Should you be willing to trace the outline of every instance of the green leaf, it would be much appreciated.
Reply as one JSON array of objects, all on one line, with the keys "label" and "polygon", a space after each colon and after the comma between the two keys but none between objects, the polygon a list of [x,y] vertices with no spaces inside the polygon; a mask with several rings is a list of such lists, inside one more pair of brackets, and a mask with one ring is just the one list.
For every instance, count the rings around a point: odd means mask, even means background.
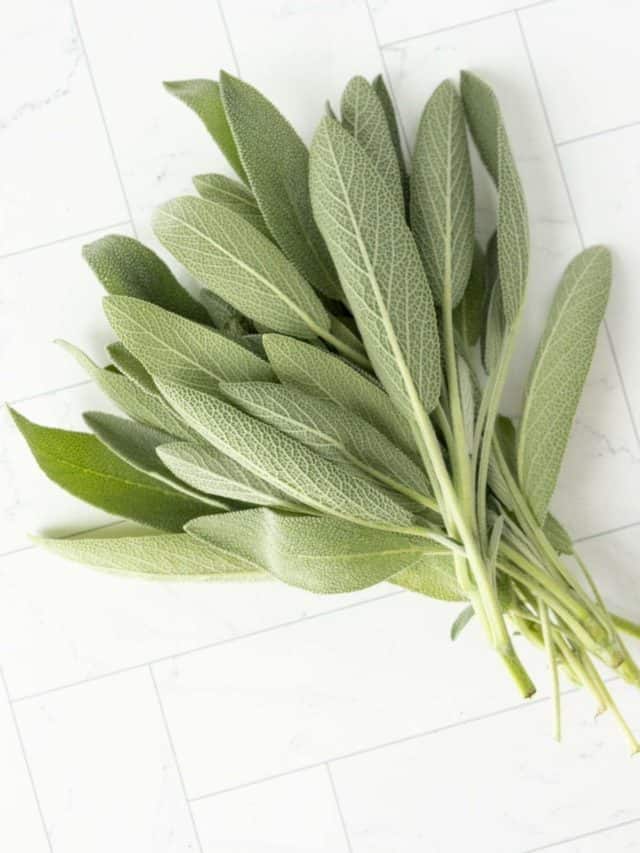
[{"label": "green leaf", "polygon": [[390,192],[395,196],[399,205],[404,209],[404,198],[399,165],[387,118],[380,99],[369,82],[361,76],[356,76],[350,80],[342,95],[341,104],[342,125],[349,131],[371,159]]},{"label": "green leaf", "polygon": [[409,203],[409,177],[405,161],[397,118],[392,100],[383,78],[381,75],[377,75],[372,82],[373,88],[382,105],[384,111],[395,152],[400,172],[404,198],[405,202],[405,207],[408,211]]},{"label": "green leaf", "polygon": [[231,458],[297,501],[329,514],[336,515],[357,523],[378,525],[409,526],[413,523],[413,516],[399,505],[380,487],[348,467],[326,459],[280,431],[245,414],[222,400],[195,390],[167,383],[160,383],[162,394],[182,417],[209,442]]},{"label": "green leaf", "polygon": [[304,512],[304,507],[296,504],[284,494],[240,464],[214,447],[208,446],[204,447],[184,442],[171,442],[158,447],[157,452],[161,460],[174,475],[197,490],[209,494],[223,497],[239,502],[284,508]]},{"label": "green leaf", "polygon": [[489,375],[495,371],[499,363],[505,335],[505,326],[502,293],[498,286],[494,286],[489,296],[488,307],[486,312],[482,353],[483,363],[486,371]]},{"label": "green leaf", "polygon": [[206,288],[202,288],[200,292],[200,298],[214,326],[223,333],[244,334],[251,332],[254,327],[252,322],[243,316],[244,315],[212,291]]},{"label": "green leaf", "polygon": [[482,160],[497,186],[499,179],[498,147],[497,138],[497,126],[502,123],[502,118],[499,103],[492,89],[480,78],[468,71],[462,71],[460,77],[460,89],[466,117],[473,138]]},{"label": "green leaf", "polygon": [[329,316],[314,291],[276,246],[241,217],[218,204],[194,197],[182,197],[164,204],[154,213],[154,230],[161,243],[200,281],[243,314],[277,331],[301,337],[313,337],[330,326]]},{"label": "green leaf", "polygon": [[359,416],[331,401],[317,398],[294,386],[274,383],[245,382],[241,383],[222,383],[219,390],[245,411],[291,436],[329,459],[346,461],[394,489],[430,496],[431,490],[423,471],[382,433]]},{"label": "green leaf", "polygon": [[539,345],[528,379],[522,418],[518,429],[517,464],[519,482],[538,520],[543,523],[554,490],[579,400],[593,357],[599,328],[605,313],[611,281],[611,259],[607,248],[596,246],[585,250],[570,263],[563,276],[553,302],[545,330]]},{"label": "green leaf", "polygon": [[454,321],[467,346],[472,347],[476,345],[480,338],[484,324],[486,309],[487,286],[486,279],[486,256],[476,241],[474,249],[474,256],[468,283],[463,296],[454,313]]},{"label": "green leaf", "polygon": [[225,112],[218,82],[204,79],[165,82],[164,86],[166,90],[183,102],[197,114],[229,163],[236,173],[243,181],[248,182]]},{"label": "green leaf", "polygon": [[138,384],[127,377],[97,366],[86,354],[68,342],[56,341],[59,345],[73,356],[77,362],[98,385],[103,392],[128,416],[147,425],[164,431],[174,436],[185,439],[194,438],[194,432],[187,427],[160,396],[159,392],[153,393],[146,391]]},{"label": "green leaf", "polygon": [[336,264],[370,358],[378,376],[398,407],[411,416],[422,404],[428,413],[438,404],[441,381],[439,338],[433,301],[418,252],[401,210],[368,156],[348,132],[333,120],[324,117],[314,138],[311,153],[310,182],[314,214]]},{"label": "green leaf", "polygon": [[529,258],[529,231],[526,204],[523,190],[503,125],[498,125],[498,162],[499,168],[497,229],[500,282],[504,314],[508,325],[514,323],[519,314],[524,298],[528,276]]},{"label": "green leaf", "polygon": [[164,530],[179,531],[188,520],[208,511],[207,504],[182,495],[125,463],[102,444],[93,435],[42,426],[31,422],[14,410],[10,410],[12,417],[29,446],[39,466],[51,480],[76,497],[107,512]]},{"label": "green leaf", "polygon": [[573,554],[573,542],[568,532],[553,514],[548,513],[543,526],[544,533],[552,546],[558,553],[568,555]]},{"label": "green leaf", "polygon": [[217,174],[205,174],[193,177],[193,183],[198,193],[204,198],[222,205],[242,216],[247,222],[260,231],[266,236],[271,237],[253,194],[247,188],[238,182],[223,175]]},{"label": "green leaf", "polygon": [[224,510],[229,509],[229,505],[211,499],[208,495],[195,491],[176,478],[160,460],[157,451],[161,445],[165,445],[173,440],[172,436],[160,430],[154,429],[120,417],[100,412],[86,412],[83,416],[87,425],[100,441],[121,459],[136,469],[162,482],[171,488],[209,505]]},{"label": "green leaf", "polygon": [[457,583],[454,563],[452,557],[448,554],[424,556],[420,564],[405,570],[389,578],[390,582],[409,590],[441,601],[464,601],[465,597]]},{"label": "green leaf", "polygon": [[472,606],[468,605],[461,611],[454,621],[451,627],[450,636],[452,641],[455,641],[474,615],[474,610]]},{"label": "green leaf", "polygon": [[418,128],[411,179],[411,225],[426,269],[427,277],[437,302],[456,306],[461,300],[468,282],[474,255],[474,192],[462,102],[452,83],[446,80],[437,88],[425,106]]},{"label": "green leaf", "polygon": [[308,181],[308,150],[290,124],[270,102],[254,88],[223,71],[221,75],[221,90],[226,114],[252,190],[269,231],[284,253],[300,272],[317,290],[333,299],[340,299],[342,294],[333,265],[314,221],[309,200]]},{"label": "green leaf", "polygon": [[[498,415],[495,426],[495,439],[499,444],[507,465],[516,480],[516,435],[515,428],[511,420],[504,416]],[[496,462],[495,457],[492,453],[489,464],[488,481],[493,492],[506,509],[513,510],[513,503],[508,484]]]},{"label": "green leaf", "polygon": [[432,554],[443,555],[443,548],[426,544],[423,539],[363,528],[339,519],[289,516],[266,509],[255,509],[219,516],[203,517],[190,522],[186,529],[189,534],[204,542],[221,556],[240,561],[249,568],[263,569],[288,584],[318,593],[345,593],[372,586],[406,569],[420,570],[421,564]]},{"label": "green leaf", "polygon": [[408,423],[404,417],[396,411],[388,395],[376,384],[339,357],[297,340],[279,335],[271,334],[262,338],[270,363],[281,382],[294,384],[313,395],[331,400],[372,424],[412,457],[416,455],[415,443]]},{"label": "green leaf", "polygon": [[176,382],[211,392],[219,381],[264,380],[274,379],[274,375],[268,363],[221,333],[140,300],[111,296],[104,299],[104,310],[110,325],[125,345],[154,377]]},{"label": "green leaf", "polygon": [[475,388],[471,371],[465,359],[458,355],[457,358],[457,371],[459,384],[461,408],[463,421],[464,433],[466,441],[466,449],[469,455],[472,453],[474,440],[475,418],[476,411]]},{"label": "green leaf", "polygon": [[118,370],[136,384],[143,390],[153,394],[157,394],[157,388],[151,376],[141,363],[131,354],[121,342],[116,342],[107,346],[107,351]]},{"label": "green leaf", "polygon": [[208,322],[208,316],[204,307],[182,287],[169,268],[156,254],[135,239],[121,235],[109,235],[84,246],[82,250],[83,256],[102,285],[110,294],[131,296],[147,301],[191,319],[201,322]]},{"label": "green leaf", "polygon": [[183,533],[170,534],[129,536],[112,538],[81,538],[61,539],[34,537],[34,541],[48,550],[64,558],[118,573],[159,580],[196,580],[228,581],[263,580],[269,577],[265,572],[248,568],[220,555],[196,539]]}]

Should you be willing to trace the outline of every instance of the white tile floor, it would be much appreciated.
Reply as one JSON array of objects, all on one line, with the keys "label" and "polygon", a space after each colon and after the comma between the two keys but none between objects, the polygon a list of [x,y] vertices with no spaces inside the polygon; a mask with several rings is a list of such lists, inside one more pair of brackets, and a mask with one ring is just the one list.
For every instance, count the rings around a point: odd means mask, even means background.
[{"label": "white tile floor", "polygon": [[[322,599],[284,587],[175,586],[126,581],[63,563],[30,547],[27,530],[78,531],[113,521],[63,495],[40,476],[4,414],[0,419],[0,847],[13,853],[178,853],[459,853],[525,853],[550,848],[567,853],[640,852],[640,762],[632,762],[607,719],[593,723],[590,705],[576,693],[567,697],[567,740],[561,747],[550,741],[547,691],[528,706],[518,700],[472,626],[454,647],[446,638],[454,607],[427,602],[384,586],[350,597]],[[160,200],[189,189],[191,174],[226,168],[194,117],[162,91],[160,80],[215,75],[221,66],[238,72],[272,97],[308,139],[327,96],[335,100],[350,74],[387,72],[410,138],[425,99],[438,80],[468,66],[489,78],[501,97],[527,192],[532,223],[533,267],[526,330],[506,404],[517,411],[519,387],[560,270],[583,243],[605,242],[614,249],[616,274],[610,309],[560,482],[557,506],[588,558],[609,601],[635,619],[640,609],[640,370],[639,366],[640,62],[637,46],[640,9],[634,0],[451,0],[439,4],[410,0],[164,0],[26,0],[5,4],[0,38],[3,86],[0,92],[0,395],[40,422],[79,427],[81,410],[99,407],[99,395],[49,340],[65,336],[98,355],[108,336],[99,311],[100,293],[78,255],[83,241],[114,230],[150,239],[149,212]],[[622,705],[640,726],[640,698],[616,684]],[[532,655],[529,665],[543,687],[543,661]],[[491,208],[491,193],[479,184],[480,204]]]}]

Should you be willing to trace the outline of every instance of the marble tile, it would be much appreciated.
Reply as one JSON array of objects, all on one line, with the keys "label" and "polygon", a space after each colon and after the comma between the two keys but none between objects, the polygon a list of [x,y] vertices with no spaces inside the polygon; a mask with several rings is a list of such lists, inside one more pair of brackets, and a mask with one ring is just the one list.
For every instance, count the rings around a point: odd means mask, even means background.
[{"label": "marble tile", "polygon": [[[514,16],[501,16],[385,49],[384,53],[409,139],[413,139],[423,105],[436,85],[446,77],[457,78],[460,69],[468,68],[483,76],[494,87],[500,99],[526,193],[531,227],[531,267],[529,289],[518,345],[504,399],[504,412],[516,415],[520,410],[523,389],[531,360],[544,325],[553,294],[565,266],[580,249],[580,239],[518,24]],[[614,360],[606,336],[602,334],[567,453],[553,506],[577,538],[636,521],[640,502],[640,456]],[[495,222],[495,194],[476,156],[478,228],[483,239],[489,236]],[[593,181],[581,175],[583,193],[589,193]]]},{"label": "marble tile", "polygon": [[502,14],[530,4],[532,0],[452,0],[446,3],[421,3],[414,0],[368,0],[380,40],[383,45],[403,39],[412,38],[477,20],[489,16]]},{"label": "marble tile", "polygon": [[637,81],[640,74],[640,59],[636,39],[640,18],[640,7],[630,0],[612,0],[586,3],[579,0],[559,0],[521,11],[521,20],[531,52],[556,141],[560,142],[640,120],[640,107],[637,96]]},{"label": "marble tile", "polygon": [[[476,624],[453,645],[448,630],[460,607],[405,594],[278,631],[159,663],[154,667],[189,796],[195,797],[302,767],[518,703],[520,697],[495,656],[487,648]],[[546,688],[545,664],[538,653],[526,648],[524,656],[542,693]]]},{"label": "marble tile", "polygon": [[637,853],[640,849],[640,819],[628,824],[599,832],[556,845],[552,849],[552,853],[614,853]]},{"label": "marble tile", "polygon": [[268,850],[283,853],[350,853],[344,834],[326,767],[318,767],[202,800],[191,805],[204,853],[264,853]]},{"label": "marble tile", "polygon": [[324,111],[325,100],[329,99],[336,109],[345,84],[356,73],[371,78],[382,71],[379,52],[365,3],[359,0],[237,0],[221,0],[242,77],[259,88],[281,109],[303,137],[309,141]]},{"label": "marble tile", "polygon": [[[34,460],[26,443],[17,429],[7,411],[4,407],[0,412],[0,475],[3,486],[0,492],[0,555],[29,545],[28,535],[47,532],[51,535],[66,535],[113,522],[114,517],[69,495],[45,476]],[[114,407],[91,382],[81,386],[49,394],[18,404],[15,408],[30,419],[38,423],[67,429],[87,431],[82,418],[82,412],[90,410],[115,411]]]},{"label": "marble tile", "polygon": [[[536,703],[524,708],[331,764],[332,770],[354,853],[453,853],[471,848],[479,853],[525,853],[574,835],[640,816],[637,792],[640,770],[636,761],[632,761],[611,720],[604,717],[594,722],[588,698],[576,693],[564,698],[566,736],[561,746],[550,738],[550,703]],[[640,709],[640,698],[630,690],[622,693],[628,715],[637,720]]]},{"label": "marble tile", "polygon": [[[76,383],[86,378],[86,374],[69,354],[53,344],[54,339],[67,339],[105,363],[104,347],[115,338],[102,312],[101,304],[105,292],[81,256],[81,246],[109,232],[98,231],[87,237],[64,241],[53,245],[0,260],[0,276],[3,283],[0,299],[0,362],[11,367],[0,372],[0,400],[16,400],[29,398],[47,391]],[[117,228],[117,233],[130,234],[129,228]]]},{"label": "marble tile", "polygon": [[[389,588],[382,585],[352,596],[318,596],[278,584],[258,583],[252,585],[203,583],[158,582],[119,576],[71,563],[37,548],[5,556],[0,562],[0,650],[11,697],[29,695],[218,642],[390,593]],[[118,535],[122,531],[115,528],[100,535]]]},{"label": "marble tile", "polygon": [[36,781],[53,849],[67,853],[112,853],[116,850],[130,850],[139,853],[197,853],[198,846],[149,671],[142,669],[15,705],[31,767]]},{"label": "marble tile", "polygon": [[638,335],[637,330],[640,324],[640,295],[637,284],[640,267],[640,249],[637,238],[637,225],[640,214],[640,128],[635,127],[560,147],[560,155],[584,239],[587,244],[604,243],[612,249],[614,257],[614,278],[607,315],[614,346],[631,404],[636,424],[640,428],[640,383]]},{"label": "marble tile", "polygon": [[12,6],[10,14],[3,15],[0,48],[5,70],[0,105],[0,160],[3,164],[2,193],[2,211],[0,215],[0,255],[126,220],[128,215],[69,3],[64,0],[26,0]]},{"label": "marble tile", "polygon": [[157,205],[176,195],[194,192],[190,178],[199,172],[228,171],[226,163],[196,115],[163,90],[162,81],[217,76],[220,67],[233,69],[233,61],[217,4],[206,0],[185,0],[178,6],[173,3],[156,3],[151,6],[143,0],[115,0],[106,5],[91,0],[75,0],[80,27],[88,53],[137,231],[143,242],[154,242],[150,227],[151,212]]},{"label": "marble tile", "polygon": [[0,680],[0,753],[2,757],[0,768],[0,847],[13,853],[46,853],[50,850],[32,786],[24,756],[4,686]]}]

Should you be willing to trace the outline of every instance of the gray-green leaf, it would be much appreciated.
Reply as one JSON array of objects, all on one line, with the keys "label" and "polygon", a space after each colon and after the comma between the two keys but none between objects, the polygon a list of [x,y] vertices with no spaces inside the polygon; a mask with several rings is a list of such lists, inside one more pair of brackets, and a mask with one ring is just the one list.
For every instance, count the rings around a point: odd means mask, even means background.
[{"label": "gray-green leaf", "polygon": [[219,203],[243,217],[249,223],[268,237],[270,236],[267,228],[254,196],[249,189],[238,182],[223,175],[217,174],[204,174],[193,177],[193,182],[196,189],[203,198]]},{"label": "gray-green leaf", "polygon": [[226,114],[254,195],[270,232],[285,254],[301,273],[317,290],[334,299],[341,299],[342,292],[333,265],[314,221],[309,200],[308,179],[308,150],[291,125],[271,103],[253,87],[224,72],[221,75],[221,90]]},{"label": "gray-green leaf", "polygon": [[474,615],[474,610],[472,606],[468,605],[461,611],[454,621],[451,627],[450,634],[451,640],[455,641]]},{"label": "gray-green leaf", "polygon": [[313,337],[330,326],[329,317],[317,295],[296,269],[268,239],[237,214],[216,203],[193,197],[182,197],[164,204],[156,211],[153,224],[157,238],[195,277],[246,316],[282,333],[302,337]]},{"label": "gray-green leaf", "polygon": [[460,302],[468,282],[474,254],[474,202],[473,185],[462,102],[452,83],[446,80],[437,88],[425,106],[419,125],[413,159],[411,181],[411,223],[434,296],[439,303],[454,307]]},{"label": "gray-green leaf", "polygon": [[371,586],[389,578],[403,570],[420,571],[422,563],[432,555],[443,556],[444,549],[426,543],[423,539],[363,528],[340,519],[290,516],[265,509],[255,509],[218,516],[203,517],[190,522],[186,530],[224,557],[246,564],[248,568],[263,569],[288,584],[319,593],[345,593]]},{"label": "gray-green leaf", "polygon": [[570,263],[561,280],[529,375],[522,418],[518,429],[517,466],[519,481],[534,513],[540,522],[544,521],[554,489],[582,390],[593,358],[599,328],[605,312],[611,281],[611,258],[607,248],[596,246],[585,250]]},{"label": "gray-green leaf", "polygon": [[474,248],[474,255],[469,280],[463,296],[454,313],[454,320],[467,346],[472,347],[478,343],[483,327],[485,317],[487,289],[486,276],[486,260],[485,255],[477,241]]},{"label": "gray-green leaf", "polygon": [[157,388],[151,376],[141,363],[131,354],[121,342],[116,342],[107,346],[107,351],[113,362],[120,372],[129,378],[143,390],[153,394],[157,394]]},{"label": "gray-green leaf", "polygon": [[405,202],[405,207],[408,211],[409,201],[409,177],[405,161],[401,140],[398,122],[391,96],[383,79],[382,75],[377,75],[372,82],[372,86],[382,105],[395,151],[400,172],[404,198]]},{"label": "gray-green leaf", "polygon": [[403,215],[369,157],[346,130],[330,118],[324,118],[314,138],[311,153],[310,182],[314,214],[334,259],[369,355],[378,375],[391,397],[404,412],[411,415],[423,405],[428,413],[437,405],[440,393],[441,375],[438,331],[432,297],[417,249]]}]

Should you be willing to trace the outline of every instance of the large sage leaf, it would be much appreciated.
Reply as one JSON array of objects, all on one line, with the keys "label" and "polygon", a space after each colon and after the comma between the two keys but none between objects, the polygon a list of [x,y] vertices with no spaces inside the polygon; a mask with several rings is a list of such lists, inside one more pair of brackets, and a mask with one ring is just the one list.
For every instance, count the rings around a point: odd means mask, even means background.
[{"label": "large sage leaf", "polygon": [[314,214],[335,262],[368,352],[377,374],[398,407],[411,416],[422,404],[428,413],[437,405],[440,393],[441,373],[438,331],[432,297],[416,246],[400,209],[368,156],[348,132],[332,119],[324,117],[314,138],[311,152],[310,183]]},{"label": "large sage leaf", "polygon": [[153,478],[142,473],[124,462],[92,435],[42,426],[32,422],[14,410],[10,410],[16,424],[29,446],[39,466],[51,480],[76,497],[107,512],[164,530],[179,531],[188,520],[209,511],[207,504],[177,492]]},{"label": "large sage leaf", "polygon": [[114,415],[97,412],[86,412],[83,417],[88,426],[100,441],[124,461],[136,469],[197,500],[220,509],[229,509],[229,505],[211,499],[207,494],[199,493],[174,476],[162,462],[157,453],[159,447],[172,441],[174,437],[164,432]]},{"label": "large sage leaf", "polygon": [[208,316],[204,307],[182,287],[169,268],[154,252],[133,238],[121,235],[108,235],[84,246],[82,251],[83,256],[102,285],[110,294],[131,296],[147,301],[191,319],[201,322],[208,322]]},{"label": "large sage leaf", "polygon": [[124,574],[159,580],[188,580],[235,581],[263,580],[270,577],[265,571],[252,569],[226,558],[202,542],[184,533],[129,536],[113,538],[35,538],[36,543],[62,557],[88,565]]},{"label": "large sage leaf", "polygon": [[247,188],[238,182],[223,175],[217,174],[205,174],[193,177],[193,182],[196,189],[203,198],[219,203],[243,217],[250,224],[268,237],[270,236],[267,228],[254,196]]},{"label": "large sage leaf", "polygon": [[245,315],[274,330],[300,337],[313,337],[330,327],[329,317],[315,292],[274,244],[237,214],[218,204],[194,197],[182,197],[163,204],[154,215],[154,230],[159,240],[196,278]]},{"label": "large sage leaf", "polygon": [[164,431],[174,436],[185,439],[194,438],[194,432],[187,427],[160,396],[159,392],[151,393],[128,377],[98,366],[83,352],[68,342],[58,341],[57,343],[73,356],[77,362],[97,384],[104,393],[128,416],[147,425]]},{"label": "large sage leaf", "polygon": [[195,390],[163,382],[159,385],[164,396],[188,424],[222,452],[297,501],[327,513],[365,524],[384,524],[398,526],[411,526],[414,517],[399,505],[380,487],[348,467],[328,460],[268,424],[261,422],[219,399]]},{"label": "large sage leaf", "polygon": [[442,556],[444,552],[441,547],[427,544],[423,539],[363,528],[340,519],[290,516],[266,509],[255,509],[196,519],[186,526],[187,532],[203,542],[223,557],[246,564],[248,568],[263,569],[288,584],[319,593],[345,593],[371,586],[407,569],[418,570],[431,555]]},{"label": "large sage leaf", "polygon": [[245,411],[276,427],[329,459],[346,461],[397,490],[410,490],[423,496],[432,493],[422,470],[381,432],[353,412],[329,400],[319,399],[294,386],[271,383],[246,382],[242,383],[221,383],[220,390]]},{"label": "large sage leaf", "polygon": [[338,357],[308,344],[283,336],[271,334],[262,338],[270,363],[281,382],[294,384],[313,395],[331,400],[354,413],[373,425],[414,458],[416,454],[415,445],[408,422],[394,407],[388,395],[375,383],[364,376],[361,372]]},{"label": "large sage leaf", "polygon": [[239,177],[246,182],[247,178],[225,113],[218,82],[204,79],[164,82],[165,89],[191,108],[199,117],[229,163]]},{"label": "large sage leaf", "polygon": [[318,291],[334,299],[341,298],[341,289],[331,260],[314,221],[309,200],[308,181],[308,150],[290,124],[270,102],[252,86],[224,72],[220,79],[222,97],[226,114],[252,190],[269,231],[284,253],[300,272]]},{"label": "large sage leaf", "polygon": [[219,381],[266,380],[273,379],[274,375],[268,363],[221,333],[145,302],[127,297],[105,297],[104,310],[111,327],[129,350],[144,366],[153,377],[162,378],[210,392]]},{"label": "large sage leaf", "polygon": [[454,308],[460,301],[468,284],[474,253],[474,195],[463,108],[460,97],[451,81],[444,81],[435,91],[425,106],[419,125],[412,163],[411,186],[411,224],[425,267],[429,283],[438,302]]},{"label": "large sage leaf", "polygon": [[517,467],[520,484],[538,520],[543,523],[553,493],[578,404],[594,353],[599,328],[605,312],[611,281],[611,259],[607,248],[596,246],[585,250],[570,263],[561,280],[528,379],[523,412],[518,431],[517,452]]},{"label": "large sage leaf", "polygon": [[392,99],[382,76],[378,74],[372,81],[373,88],[382,105],[384,111],[399,167],[406,209],[408,210],[409,202],[409,179],[403,151],[398,122]]},{"label": "large sage leaf", "polygon": [[245,503],[277,507],[304,512],[304,507],[296,504],[282,492],[213,446],[201,446],[184,442],[171,442],[157,448],[158,455],[164,464],[175,476],[199,491]]},{"label": "large sage leaf", "polygon": [[399,165],[387,118],[380,99],[369,82],[361,76],[356,76],[350,80],[342,96],[341,103],[342,125],[349,131],[370,157],[390,191],[396,197],[398,205],[405,206]]}]

